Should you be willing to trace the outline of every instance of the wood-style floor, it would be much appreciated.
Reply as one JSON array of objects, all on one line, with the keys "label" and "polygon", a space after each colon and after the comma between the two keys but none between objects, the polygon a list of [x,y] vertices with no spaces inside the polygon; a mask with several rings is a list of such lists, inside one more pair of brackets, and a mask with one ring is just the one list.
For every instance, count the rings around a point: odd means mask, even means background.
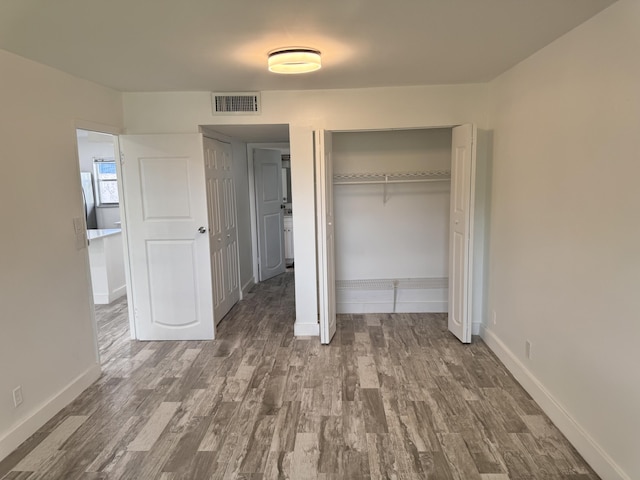
[{"label": "wood-style floor", "polygon": [[0,464],[0,478],[25,480],[58,479],[161,479],[236,479],[255,480],[278,479],[455,479],[464,480],[551,479],[592,480],[598,478],[478,337],[472,345],[462,345],[447,332],[445,314],[340,315],[337,334],[330,346],[321,346],[317,338],[293,338],[293,274],[287,273],[257,286],[219,325],[218,340],[210,342],[138,342],[129,340],[124,301],[97,309],[104,375],[99,380]]}]

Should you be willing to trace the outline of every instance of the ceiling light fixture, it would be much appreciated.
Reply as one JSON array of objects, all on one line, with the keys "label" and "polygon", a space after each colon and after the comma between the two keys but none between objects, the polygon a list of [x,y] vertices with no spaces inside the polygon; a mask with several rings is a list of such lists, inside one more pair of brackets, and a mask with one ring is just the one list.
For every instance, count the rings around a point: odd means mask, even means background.
[{"label": "ceiling light fixture", "polygon": [[303,47],[287,47],[271,51],[268,55],[268,68],[271,72],[283,74],[295,74],[312,72],[321,68],[321,55],[319,51],[314,49]]}]

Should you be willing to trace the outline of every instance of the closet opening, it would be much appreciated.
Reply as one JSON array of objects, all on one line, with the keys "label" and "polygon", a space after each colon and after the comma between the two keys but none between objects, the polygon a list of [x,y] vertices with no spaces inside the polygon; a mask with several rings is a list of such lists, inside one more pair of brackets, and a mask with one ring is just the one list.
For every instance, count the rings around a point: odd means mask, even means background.
[{"label": "closet opening", "polygon": [[433,128],[427,129],[345,132],[332,132],[333,204],[335,223],[335,278],[337,314],[379,313],[448,313],[450,188],[452,147],[452,128]]}]

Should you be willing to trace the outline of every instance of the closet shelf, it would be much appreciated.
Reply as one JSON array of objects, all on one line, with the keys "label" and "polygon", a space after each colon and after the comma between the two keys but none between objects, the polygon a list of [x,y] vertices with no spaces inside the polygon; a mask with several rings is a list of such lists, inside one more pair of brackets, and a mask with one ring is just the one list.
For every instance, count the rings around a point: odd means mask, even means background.
[{"label": "closet shelf", "polygon": [[391,279],[365,279],[343,280],[336,280],[336,288],[341,289],[356,289],[379,290],[390,290],[395,288],[400,289],[421,289],[444,288],[448,288],[448,278],[445,277],[441,278],[435,277],[433,278],[413,278]]},{"label": "closet shelf", "polygon": [[365,279],[343,280],[336,280],[336,289],[367,290],[386,290],[393,291],[393,312],[396,313],[398,290],[405,289],[439,289],[448,288],[448,278],[413,278],[391,279]]},{"label": "closet shelf", "polygon": [[434,170],[436,171],[416,172],[377,173],[363,173],[335,174],[333,178],[334,184],[339,185],[378,184],[413,183],[418,183],[440,181],[450,181],[450,171],[446,170]]},{"label": "closet shelf", "polygon": [[389,198],[387,186],[391,184],[421,183],[450,181],[450,171],[444,170],[433,170],[435,171],[415,172],[377,173],[363,173],[335,174],[333,178],[334,185],[375,185],[373,184],[383,185],[383,203],[386,204]]}]

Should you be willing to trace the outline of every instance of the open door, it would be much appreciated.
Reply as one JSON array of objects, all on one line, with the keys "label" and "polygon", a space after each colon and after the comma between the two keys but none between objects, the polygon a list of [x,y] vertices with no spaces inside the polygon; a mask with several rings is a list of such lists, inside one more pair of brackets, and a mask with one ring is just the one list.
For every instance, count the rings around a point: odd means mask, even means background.
[{"label": "open door", "polygon": [[449,253],[449,301],[448,328],[462,343],[470,343],[472,330],[471,305],[472,295],[473,231],[476,161],[475,149],[476,145],[476,127],[470,124],[466,124],[453,128],[452,144],[450,218]]},{"label": "open door", "polygon": [[240,296],[237,222],[235,185],[232,164],[232,149],[230,144],[204,137],[205,177],[208,206],[209,241],[213,291],[213,303],[214,317],[216,326],[239,300]]},{"label": "open door", "polygon": [[282,163],[280,150],[254,149],[254,172],[255,184],[259,256],[259,272],[260,282],[285,272],[286,266],[285,259],[283,218],[284,214],[282,199]]},{"label": "open door", "polygon": [[318,276],[320,339],[322,344],[329,344],[336,331],[335,265],[334,236],[332,145],[332,132],[321,130],[315,133],[315,147],[317,226],[318,238],[317,242],[318,258]]},{"label": "open door", "polygon": [[211,279],[204,170],[203,139],[201,134],[182,134],[178,135],[121,135],[123,189],[126,199],[125,205],[136,331],[139,340],[205,340],[214,338]]}]

